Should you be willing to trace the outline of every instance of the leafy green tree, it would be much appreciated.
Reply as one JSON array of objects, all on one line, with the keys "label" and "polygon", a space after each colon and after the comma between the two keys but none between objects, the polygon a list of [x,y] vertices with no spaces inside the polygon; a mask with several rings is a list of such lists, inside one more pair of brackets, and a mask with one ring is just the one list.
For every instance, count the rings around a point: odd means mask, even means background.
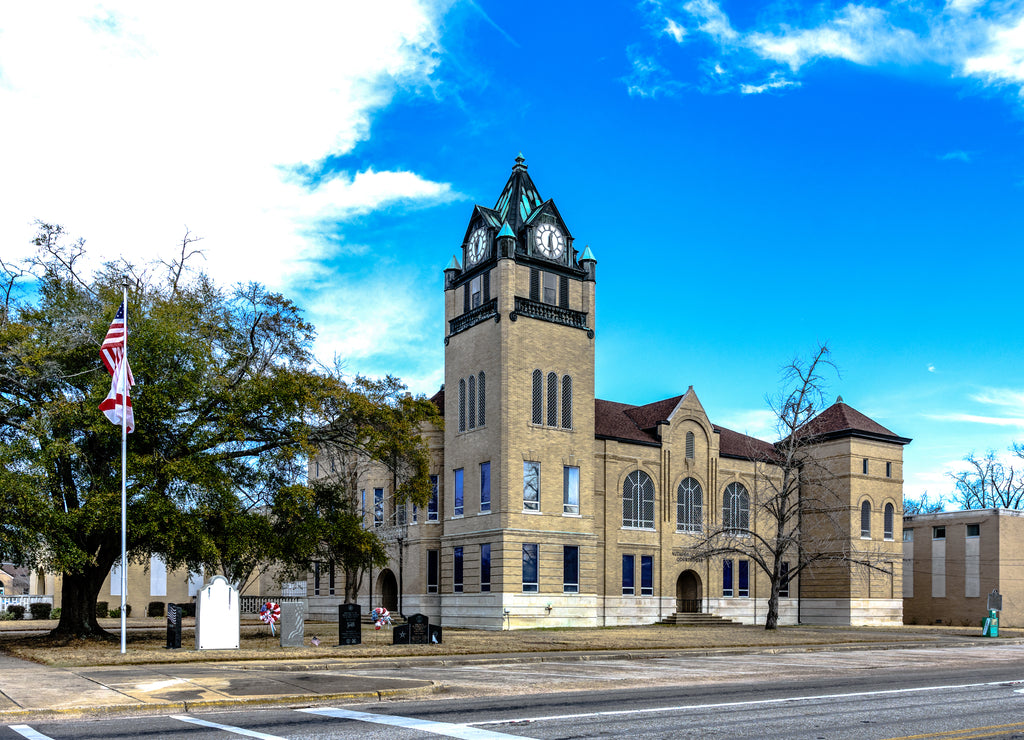
[{"label": "leafy green tree", "polygon": [[[88,275],[80,267],[86,248],[81,240],[69,245],[61,227],[39,223],[37,255],[25,265],[2,265],[7,285],[0,324],[0,490],[3,502],[0,542],[6,559],[35,563],[63,575],[61,616],[55,636],[110,637],[95,621],[95,603],[104,579],[120,556],[120,428],[110,423],[96,408],[109,390],[110,379],[97,353],[121,297],[121,273],[132,273],[128,312],[129,356],[136,382],[132,392],[137,429],[128,439],[128,550],[139,561],[156,552],[171,565],[207,566],[238,582],[251,575],[256,549],[267,556],[265,516],[279,495],[304,479],[307,456],[327,438],[337,444],[371,443],[370,456],[388,443],[357,431],[361,421],[343,418],[350,411],[346,386],[337,373],[317,368],[310,351],[315,331],[292,302],[255,284],[223,289],[206,276],[185,269],[190,239],[162,277],[111,263]],[[358,411],[372,419],[372,408]],[[411,488],[429,487],[422,480]],[[353,430],[346,442],[343,429]]]}]

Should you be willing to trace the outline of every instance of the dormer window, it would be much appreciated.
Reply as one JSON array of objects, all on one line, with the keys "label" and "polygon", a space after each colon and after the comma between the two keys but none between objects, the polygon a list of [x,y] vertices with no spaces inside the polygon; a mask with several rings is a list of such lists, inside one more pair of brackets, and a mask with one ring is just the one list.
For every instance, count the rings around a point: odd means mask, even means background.
[{"label": "dormer window", "polygon": [[483,275],[478,275],[470,281],[470,307],[474,309],[478,307],[482,304],[483,290]]}]

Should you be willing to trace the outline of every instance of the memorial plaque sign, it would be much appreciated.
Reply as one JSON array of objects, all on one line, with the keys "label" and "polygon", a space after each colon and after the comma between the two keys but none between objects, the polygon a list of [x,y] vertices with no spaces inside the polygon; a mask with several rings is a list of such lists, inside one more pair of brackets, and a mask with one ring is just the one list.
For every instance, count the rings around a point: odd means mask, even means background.
[{"label": "memorial plaque sign", "polygon": [[428,625],[429,633],[429,644],[438,644],[442,643],[442,629],[440,625]]},{"label": "memorial plaque sign", "polygon": [[352,645],[361,644],[361,610],[360,605],[356,604],[347,603],[339,605],[339,645]]},{"label": "memorial plaque sign", "polygon": [[197,650],[212,649],[238,649],[240,634],[240,603],[237,589],[229,583],[225,577],[219,575],[212,578],[197,595],[196,610],[195,644]]},{"label": "memorial plaque sign", "polygon": [[410,628],[408,624],[394,626],[392,633],[393,635],[393,644],[410,644]]},{"label": "memorial plaque sign", "polygon": [[172,603],[167,603],[167,640],[166,649],[181,649],[181,627],[182,609],[178,604]]},{"label": "memorial plaque sign", "polygon": [[988,602],[987,606],[988,610],[1002,611],[1002,595],[995,588],[988,596]]},{"label": "memorial plaque sign", "polygon": [[280,630],[280,647],[302,647],[304,643],[304,623],[303,604],[299,602],[284,602],[279,605],[281,609]]},{"label": "memorial plaque sign", "polygon": [[410,616],[408,620],[409,632],[409,644],[428,644],[429,640],[429,618],[421,612]]}]

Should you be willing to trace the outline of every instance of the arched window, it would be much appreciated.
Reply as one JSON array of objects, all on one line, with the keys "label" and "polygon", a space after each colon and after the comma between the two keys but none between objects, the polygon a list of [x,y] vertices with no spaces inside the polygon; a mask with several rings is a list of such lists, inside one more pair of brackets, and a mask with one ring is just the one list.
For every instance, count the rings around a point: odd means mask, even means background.
[{"label": "arched window", "polygon": [[571,429],[573,425],[572,388],[572,379],[568,374],[562,377],[562,418],[561,425],[563,429]]},{"label": "arched window", "polygon": [[894,540],[894,508],[892,503],[886,503],[884,510],[884,539],[889,540]]},{"label": "arched window", "polygon": [[733,482],[726,487],[723,499],[723,527],[726,531],[736,534],[743,534],[749,532],[749,495],[744,486],[737,482]]},{"label": "arched window", "polygon": [[537,369],[533,371],[532,382],[532,424],[543,424],[543,374],[541,370]]},{"label": "arched window", "polygon": [[695,459],[695,437],[693,432],[687,432],[685,439],[685,457],[688,459]]},{"label": "arched window", "polygon": [[468,415],[468,425],[470,429],[476,428],[476,383],[475,377],[471,375],[468,380],[468,396],[469,400]]},{"label": "arched window", "polygon": [[481,371],[478,376],[478,426],[485,426],[485,375],[483,371]]},{"label": "arched window", "polygon": [[547,378],[547,391],[548,395],[547,404],[547,425],[552,427],[557,426],[558,420],[557,414],[558,410],[557,395],[558,397],[558,378],[555,372],[549,372]]},{"label": "arched window", "polygon": [[466,384],[464,379],[459,379],[459,416],[458,427],[460,433],[466,431]]},{"label": "arched window", "polygon": [[702,512],[703,506],[701,485],[693,478],[687,477],[679,485],[677,492],[677,531],[700,532],[702,528]]},{"label": "arched window", "polygon": [[870,539],[871,535],[871,504],[867,501],[863,501],[861,507],[861,539]]},{"label": "arched window", "polygon": [[649,475],[643,471],[637,470],[627,476],[623,485],[623,526],[628,527],[654,529],[654,484]]}]

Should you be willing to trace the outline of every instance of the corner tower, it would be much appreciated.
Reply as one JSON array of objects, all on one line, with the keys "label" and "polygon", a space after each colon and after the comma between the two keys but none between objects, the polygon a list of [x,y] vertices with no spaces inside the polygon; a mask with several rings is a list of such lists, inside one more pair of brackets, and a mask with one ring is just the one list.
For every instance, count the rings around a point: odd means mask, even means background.
[{"label": "corner tower", "polygon": [[542,199],[520,154],[494,208],[474,206],[459,250],[445,271],[445,459],[441,561],[442,614],[445,625],[498,628],[506,618],[531,620],[560,607],[576,625],[595,614],[597,545],[592,506],[594,437],[594,357],[596,261],[588,248],[580,256],[569,229],[552,200]]}]

